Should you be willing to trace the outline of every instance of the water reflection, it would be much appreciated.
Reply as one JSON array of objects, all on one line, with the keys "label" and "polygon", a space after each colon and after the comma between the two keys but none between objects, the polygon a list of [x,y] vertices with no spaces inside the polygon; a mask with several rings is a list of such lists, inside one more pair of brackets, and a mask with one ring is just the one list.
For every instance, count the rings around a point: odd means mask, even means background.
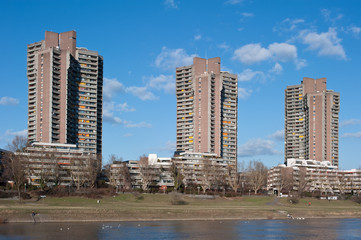
[{"label": "water reflection", "polygon": [[223,240],[228,239],[305,239],[309,240],[316,239],[361,239],[361,219],[307,219],[305,220],[265,220],[243,221],[175,221],[153,222],[122,222],[100,223],[28,223],[6,224],[0,225],[0,239],[91,239],[97,239],[101,240],[110,239],[219,239]]}]

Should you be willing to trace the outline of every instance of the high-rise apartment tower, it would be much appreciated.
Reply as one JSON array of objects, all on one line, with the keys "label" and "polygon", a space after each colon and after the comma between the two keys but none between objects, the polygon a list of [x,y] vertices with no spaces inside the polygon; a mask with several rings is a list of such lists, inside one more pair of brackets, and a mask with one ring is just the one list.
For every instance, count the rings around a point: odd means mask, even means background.
[{"label": "high-rise apartment tower", "polygon": [[213,153],[230,163],[236,164],[237,158],[237,109],[238,99],[237,76],[226,72],[221,72],[220,58],[203,59],[195,57],[191,66],[180,67],[176,69],[176,87],[177,109],[177,135],[176,148],[177,152],[190,152]]},{"label": "high-rise apartment tower", "polygon": [[338,136],[340,100],[340,96],[338,92],[334,92],[326,89],[326,78],[316,79],[308,78],[304,78],[300,85],[288,86],[285,91],[285,164],[289,158],[304,159],[310,159],[320,161],[330,161],[332,165],[337,166],[339,163]]},{"label": "high-rise apartment tower", "polygon": [[96,52],[85,49],[76,47],[76,31],[71,31],[60,33],[45,31],[45,40],[28,45],[27,52],[28,102],[28,140],[32,142],[57,143],[63,143],[76,144],[86,152],[100,154],[102,150],[102,99],[103,77],[103,57]]}]

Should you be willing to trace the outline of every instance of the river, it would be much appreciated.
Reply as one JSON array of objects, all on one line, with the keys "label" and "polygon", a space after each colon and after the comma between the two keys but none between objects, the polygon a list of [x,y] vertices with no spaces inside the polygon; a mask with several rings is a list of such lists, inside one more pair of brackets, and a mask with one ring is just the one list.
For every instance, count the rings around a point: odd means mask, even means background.
[{"label": "river", "polygon": [[25,239],[52,239],[56,240],[77,239],[96,239],[100,240],[117,239],[222,239],[220,240],[232,239],[326,239],[330,240],[335,239],[361,239],[361,219],[307,219],[303,220],[263,220],[241,221],[173,221],[147,222],[102,222],[80,223],[12,223],[0,225],[0,239],[20,240]]}]

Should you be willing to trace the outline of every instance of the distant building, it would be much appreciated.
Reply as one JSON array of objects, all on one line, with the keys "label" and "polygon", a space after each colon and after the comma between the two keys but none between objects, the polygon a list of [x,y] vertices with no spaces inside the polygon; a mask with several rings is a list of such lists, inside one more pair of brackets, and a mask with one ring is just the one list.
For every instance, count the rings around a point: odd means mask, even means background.
[{"label": "distant building", "polygon": [[73,144],[45,143],[35,143],[26,148],[24,152],[13,153],[20,158],[29,184],[37,186],[44,184],[49,186],[60,185],[73,185],[77,187],[89,186],[94,179],[94,175],[101,166],[99,164],[100,162],[95,154],[86,154],[83,150],[79,149]]},{"label": "distant building", "polygon": [[315,193],[317,192],[322,195],[361,194],[361,170],[351,169],[353,170],[339,170],[337,166],[333,166],[329,161],[323,161],[295,159],[288,159],[287,166],[283,164],[272,168],[268,172],[267,189],[276,193],[303,192]]},{"label": "distant building", "polygon": [[175,155],[172,159],[173,162],[182,175],[182,181],[185,187],[189,185],[200,185],[203,189],[208,190],[220,190],[225,189],[229,187],[229,182],[232,178],[236,177],[236,170],[232,164],[220,157],[217,157],[217,154],[213,153],[182,152],[181,154]]},{"label": "distant building", "polygon": [[44,40],[27,45],[27,67],[28,89],[28,138],[29,142],[37,142],[67,144],[75,144],[87,153],[98,154],[102,154],[102,116],[103,82],[103,57],[98,54],[98,52],[76,47],[76,31],[71,31],[59,33],[46,31]]},{"label": "distant building", "polygon": [[5,183],[4,181],[3,183],[3,178],[1,177],[4,171],[4,167],[3,160],[5,154],[9,152],[8,151],[0,148],[0,185],[4,185]]},{"label": "distant building", "polygon": [[[224,190],[230,187],[230,180],[237,176],[235,168],[224,159],[219,157],[215,154],[207,153],[183,152],[175,155],[173,158],[160,158],[155,154],[149,154],[147,160],[147,165],[138,160],[131,160],[122,162],[118,161],[112,163],[110,167],[110,184],[116,186],[120,189],[135,188],[142,188],[145,190],[144,182],[148,182],[147,188],[169,188],[178,187],[182,185],[186,188],[190,186],[198,186],[202,190]],[[178,186],[175,186],[175,180],[178,174]],[[128,185],[130,180],[132,186]]]},{"label": "distant building", "polygon": [[118,187],[118,189],[131,189],[142,188],[145,190],[151,188],[166,188],[174,186],[173,178],[171,174],[171,167],[172,165],[171,158],[160,158],[155,154],[149,154],[146,162],[142,162],[138,160],[130,160],[122,162],[120,161],[113,162],[110,167],[110,184],[114,186]]},{"label": "distant building", "polygon": [[221,157],[226,162],[232,165],[236,168],[237,164],[237,121],[238,113],[237,109],[238,103],[238,98],[237,75],[221,71],[221,61],[219,57],[208,59],[204,59],[195,57],[192,65],[176,68],[176,75],[177,120],[176,141],[176,154],[183,152],[205,153],[214,154],[215,157]]},{"label": "distant building", "polygon": [[308,78],[304,78],[300,85],[288,86],[285,91],[285,164],[290,158],[303,159],[311,159],[319,161],[328,161],[333,165],[338,167],[339,163],[339,145],[338,141],[339,135],[339,120],[340,98],[339,93],[326,89],[326,78],[316,79]]}]

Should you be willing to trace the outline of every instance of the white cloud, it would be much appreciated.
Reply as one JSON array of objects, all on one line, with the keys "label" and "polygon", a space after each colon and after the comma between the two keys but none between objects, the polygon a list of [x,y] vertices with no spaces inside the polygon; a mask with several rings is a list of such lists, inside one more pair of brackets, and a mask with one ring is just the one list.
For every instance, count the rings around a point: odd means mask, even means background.
[{"label": "white cloud", "polygon": [[345,133],[340,137],[345,138],[361,138],[361,132],[358,132],[354,133]]},{"label": "white cloud", "polygon": [[294,30],[297,26],[298,24],[306,22],[303,20],[305,19],[294,19],[289,21],[290,25],[290,30]]},{"label": "white cloud", "polygon": [[332,12],[327,9],[321,9],[321,13],[324,18],[325,21],[329,21],[331,13]]},{"label": "white cloud", "polygon": [[259,43],[255,44],[249,44],[242,46],[242,47],[235,50],[233,57],[234,60],[237,60],[245,64],[251,64],[269,59],[271,55],[268,49],[263,48]]},{"label": "white cloud", "polygon": [[361,119],[348,119],[350,120],[345,120],[340,123],[340,126],[348,126],[361,124]]},{"label": "white cloud", "polygon": [[151,92],[150,92],[146,86],[142,87],[131,86],[126,88],[126,92],[130,92],[130,93],[144,101],[149,100],[155,100],[159,98],[156,96]]},{"label": "white cloud", "polygon": [[123,112],[134,112],[135,110],[135,108],[131,107],[125,102],[124,103],[120,103],[116,105],[116,110]]},{"label": "white cloud", "polygon": [[121,83],[115,79],[112,79],[104,78],[104,85],[103,92],[104,100],[110,100],[115,94],[125,90],[125,89],[122,83]]},{"label": "white cloud", "polygon": [[109,102],[108,101],[104,101],[103,105],[104,107],[104,112],[106,111],[110,113],[115,111],[122,112],[132,112],[136,111],[135,108],[129,106],[127,102],[117,104],[113,101]]},{"label": "white cloud", "polygon": [[131,123],[129,122],[125,124],[125,127],[128,128],[149,128],[153,126],[149,123],[142,121],[144,122],[136,123]]},{"label": "white cloud", "polygon": [[129,133],[127,133],[122,136],[124,137],[130,137],[134,135],[130,133]]},{"label": "white cloud", "polygon": [[[114,124],[122,124],[127,128],[139,128],[144,127],[148,128],[152,126],[151,124],[143,121],[144,122],[137,123],[133,123],[129,121],[120,119],[119,117],[115,116],[113,111],[110,110],[112,110],[112,106],[108,107],[104,107],[103,114],[103,121],[106,122]],[[119,105],[116,106],[119,107]]]},{"label": "white cloud", "polygon": [[285,62],[287,61],[291,61],[295,59],[297,59],[297,48],[293,45],[286,43],[271,43],[268,48],[271,54],[276,60]]},{"label": "white cloud", "polygon": [[219,48],[226,50],[227,50],[231,47],[225,43],[221,43],[223,44],[219,44],[218,47]]},{"label": "white cloud", "polygon": [[337,21],[343,18],[343,14],[338,14],[334,17],[332,17],[332,12],[330,10],[326,9],[321,9],[321,13],[324,18],[325,22],[330,22],[334,24]]},{"label": "white cloud", "polygon": [[261,71],[254,71],[250,69],[245,69],[242,73],[238,74],[238,80],[242,82],[251,81],[252,79],[257,77],[258,78],[263,80],[264,78],[265,77],[263,72]]},{"label": "white cloud", "polygon": [[271,72],[277,74],[281,74],[283,70],[282,64],[281,66],[280,64],[276,62],[274,66],[270,71]]},{"label": "white cloud", "polygon": [[162,90],[167,93],[174,93],[175,89],[175,80],[173,75],[165,75],[161,74],[161,75],[155,77],[153,76],[149,77],[147,83],[143,86],[131,86],[127,87],[115,79],[109,79],[105,78],[104,91],[104,104],[108,103],[108,107],[110,106],[109,104],[113,104],[112,109],[113,110],[125,111],[130,112],[135,111],[135,108],[129,107],[127,103],[122,103],[115,106],[115,104],[111,99],[119,92],[129,93],[139,98],[144,101],[149,100],[155,100],[160,98],[154,94],[150,89]]},{"label": "white cloud", "polygon": [[237,60],[245,64],[252,64],[270,59],[277,61],[287,62],[288,61],[293,61],[297,60],[297,50],[296,46],[286,43],[273,43],[268,46],[268,48],[264,48],[258,43],[256,44],[248,44],[241,47],[235,50],[233,57],[234,60]]},{"label": "white cloud", "polygon": [[177,9],[178,7],[178,6],[175,2],[174,0],[164,0],[164,3],[167,8],[172,8]]},{"label": "white cloud", "polygon": [[148,86],[159,90],[163,90],[168,93],[174,93],[175,91],[175,80],[173,75],[164,75],[162,74],[156,77],[151,76],[149,82]]},{"label": "white cloud", "polygon": [[169,49],[165,47],[163,47],[161,52],[157,57],[155,61],[155,66],[164,70],[173,70],[177,67],[191,65],[193,62],[193,58],[197,56],[198,55],[194,54],[188,55],[185,50],[180,48],[178,49]]},{"label": "white cloud", "polygon": [[354,26],[350,27],[350,29],[353,33],[358,35],[361,31],[361,28],[359,27]]},{"label": "white cloud", "polygon": [[114,116],[114,113],[110,111],[109,111],[104,108],[103,115],[103,122],[108,122],[114,124],[122,124],[124,123],[123,120],[122,120],[118,117]]},{"label": "white cloud", "polygon": [[280,33],[283,32],[288,32],[296,30],[300,24],[304,23],[306,21],[303,19],[293,19],[287,18],[282,21],[283,22],[278,23],[274,28],[273,26],[273,31],[276,32]]},{"label": "white cloud", "polygon": [[155,100],[160,98],[154,94],[151,90],[151,89],[162,90],[166,93],[174,93],[175,91],[175,80],[173,75],[165,75],[161,74],[161,75],[155,77],[153,76],[149,77],[149,81],[144,85],[146,86],[139,87],[135,86],[127,87],[125,91],[130,93],[144,101],[149,100]]},{"label": "white cloud", "polygon": [[244,17],[252,17],[255,15],[252,13],[244,12],[240,14]]},{"label": "white cloud", "polygon": [[5,97],[1,97],[0,100],[0,105],[9,106],[14,106],[18,104],[19,104],[19,100],[11,97],[3,96]]},{"label": "white cloud", "polygon": [[308,45],[308,49],[314,51],[318,51],[318,55],[321,56],[337,56],[341,58],[342,59],[346,59],[346,54],[342,45],[341,44],[341,39],[337,37],[337,33],[335,29],[336,28],[329,28],[328,32],[319,33],[306,30],[301,31],[299,35],[300,39],[302,40],[304,44]]},{"label": "white cloud", "polygon": [[246,99],[251,95],[253,91],[251,90],[249,90],[245,88],[238,88],[238,98],[242,99]]},{"label": "white cloud", "polygon": [[268,136],[269,137],[279,141],[284,141],[284,130],[277,130],[277,131]]},{"label": "white cloud", "polygon": [[346,28],[348,29],[347,30],[343,30],[347,33],[350,33],[354,36],[352,37],[358,38],[360,33],[361,33],[361,27],[354,26],[350,26]]},{"label": "white cloud", "polygon": [[27,129],[22,130],[18,131],[14,131],[11,129],[7,130],[6,129],[5,136],[14,136],[27,137],[27,133],[28,133]]},{"label": "white cloud", "polygon": [[115,79],[109,79],[105,78],[104,91],[104,104],[108,106],[108,110],[112,111],[116,110],[120,111],[131,112],[135,111],[135,109],[131,107],[126,103],[121,103],[116,106],[114,101],[111,99],[119,92],[129,93],[135,96],[144,101],[151,100],[155,100],[160,98],[154,94],[150,89],[162,90],[167,93],[174,93],[175,89],[175,80],[173,75],[165,75],[161,74],[161,75],[155,77],[153,76],[149,77],[149,81],[143,86],[131,86],[127,87]]},{"label": "white cloud", "polygon": [[196,40],[196,41],[201,39],[202,37],[202,35],[200,34],[198,34],[194,36],[194,40]]},{"label": "white cloud", "polygon": [[229,0],[224,3],[226,4],[235,5],[240,4],[244,1],[242,0]]},{"label": "white cloud", "polygon": [[282,153],[274,149],[276,144],[272,141],[271,140],[257,139],[252,139],[247,141],[244,145],[241,145],[238,149],[238,156],[243,157],[248,157],[262,155],[279,155]]},{"label": "white cloud", "polygon": [[294,62],[296,66],[297,71],[298,70],[308,65],[307,64],[307,63],[305,59],[296,59]]}]

